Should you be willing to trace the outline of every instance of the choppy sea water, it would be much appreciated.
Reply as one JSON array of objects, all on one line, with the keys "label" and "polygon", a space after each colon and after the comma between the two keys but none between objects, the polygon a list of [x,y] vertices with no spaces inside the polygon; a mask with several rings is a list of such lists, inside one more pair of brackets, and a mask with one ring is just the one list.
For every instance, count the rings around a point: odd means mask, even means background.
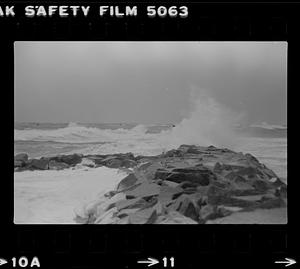
[{"label": "choppy sea water", "polygon": [[[222,140],[220,134],[215,141],[199,128],[187,130],[180,125],[175,127],[171,124],[161,125],[114,124],[88,124],[68,123],[64,124],[42,123],[16,123],[14,134],[14,154],[25,152],[32,158],[62,154],[76,153],[91,154],[102,154],[131,152],[137,155],[155,155],[184,144],[198,144],[204,146],[213,145],[221,147],[227,147],[238,152],[251,153],[280,177],[287,181],[287,129],[283,127],[277,127],[267,126],[238,129],[231,133],[232,137]],[[87,198],[92,199],[97,194],[109,189],[122,178],[115,170],[104,168],[99,169],[86,171],[81,169],[73,170],[69,169],[61,171],[33,171],[15,172],[14,182],[15,218],[15,223],[73,223],[74,208]]]},{"label": "choppy sea water", "polygon": [[[172,125],[147,125],[127,124],[123,123],[117,124],[81,124],[71,123],[67,124],[31,123],[20,123],[15,125],[14,136],[15,134],[14,154],[25,152],[31,157],[53,156],[59,154],[77,153],[90,154],[103,154],[131,152],[135,154],[146,155],[152,155],[159,154],[164,151],[177,147],[181,144],[189,144],[188,138],[175,137]],[[286,129],[254,127],[254,128],[235,132],[234,143],[228,147],[234,150],[252,154],[274,171],[281,177],[287,178],[287,142]],[[200,137],[198,145],[207,146],[214,141],[204,141],[202,145]]]}]

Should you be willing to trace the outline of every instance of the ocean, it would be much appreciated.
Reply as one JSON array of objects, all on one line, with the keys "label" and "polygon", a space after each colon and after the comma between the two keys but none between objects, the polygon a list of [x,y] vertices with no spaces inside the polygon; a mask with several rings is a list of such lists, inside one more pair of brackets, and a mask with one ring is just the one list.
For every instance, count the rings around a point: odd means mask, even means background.
[{"label": "ocean", "polygon": [[[204,146],[213,145],[219,147],[226,147],[235,151],[252,154],[261,162],[271,169],[287,183],[287,126],[266,125],[238,126],[219,132],[215,126],[210,129],[209,125],[197,126],[193,123],[184,121],[177,125],[169,124],[160,124],[110,123],[28,123],[15,123],[14,138],[14,155],[25,152],[32,158],[62,154],[80,153],[85,154],[103,154],[131,152],[136,155],[156,155],[184,144],[196,144]],[[68,169],[61,171],[27,171],[14,173],[15,223],[73,223],[74,209],[83,202],[114,187],[124,175],[119,171],[102,167],[96,169],[90,168],[79,168],[75,170]]]}]

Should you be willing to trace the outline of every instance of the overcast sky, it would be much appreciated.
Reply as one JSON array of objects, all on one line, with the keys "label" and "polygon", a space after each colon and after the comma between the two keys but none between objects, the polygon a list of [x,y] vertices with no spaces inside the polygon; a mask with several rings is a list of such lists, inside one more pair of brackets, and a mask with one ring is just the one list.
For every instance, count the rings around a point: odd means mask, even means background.
[{"label": "overcast sky", "polygon": [[203,91],[227,108],[247,116],[243,119],[249,123],[267,122],[271,124],[286,124],[287,108],[287,43],[283,42],[15,42],[15,122],[111,122],[116,123],[125,122],[148,123],[177,123],[187,116],[191,108],[190,100],[192,90],[194,95]]}]

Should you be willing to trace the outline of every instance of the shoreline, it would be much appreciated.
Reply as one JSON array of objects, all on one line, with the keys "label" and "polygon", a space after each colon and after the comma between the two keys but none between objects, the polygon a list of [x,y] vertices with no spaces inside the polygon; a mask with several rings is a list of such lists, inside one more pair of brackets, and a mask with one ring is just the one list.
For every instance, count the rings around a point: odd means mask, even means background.
[{"label": "shoreline", "polygon": [[[271,170],[261,163],[251,154],[238,153],[225,148],[217,148],[213,146],[205,147],[190,145],[181,145],[180,147],[155,156],[135,156],[131,153],[100,155],[83,155],[77,154],[65,155],[36,159],[29,159],[26,154],[15,155],[15,174],[31,173],[27,170],[36,171],[40,173],[61,173],[61,182],[65,170],[71,172],[80,180],[86,183],[84,174],[79,175],[79,171],[96,173],[97,169],[106,169],[115,168],[113,172],[123,176],[113,185],[109,185],[112,181],[110,177],[99,180],[103,185],[89,188],[95,189],[101,186],[102,194],[94,199],[82,201],[82,205],[75,213],[75,219],[77,223],[111,224],[171,224],[197,223],[202,224],[244,222],[257,223],[266,223],[268,219],[274,224],[286,221],[284,217],[284,210],[286,206],[287,185]],[[258,210],[265,210],[267,218],[260,214]],[[47,215],[47,211],[42,213]]]}]

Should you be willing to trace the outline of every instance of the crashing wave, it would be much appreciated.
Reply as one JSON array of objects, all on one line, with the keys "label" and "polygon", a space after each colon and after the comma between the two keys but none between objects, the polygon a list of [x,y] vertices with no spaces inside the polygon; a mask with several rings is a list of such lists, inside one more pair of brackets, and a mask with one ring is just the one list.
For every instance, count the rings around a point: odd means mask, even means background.
[{"label": "crashing wave", "polygon": [[251,127],[254,128],[258,128],[270,130],[287,130],[287,126],[281,125],[275,125],[269,124],[265,122],[264,122],[260,124],[254,124],[249,126],[251,129]]},{"label": "crashing wave", "polygon": [[138,125],[131,129],[125,129],[121,128],[112,130],[113,129],[102,129],[94,127],[88,127],[82,126],[76,123],[72,122],[67,127],[49,130],[37,129],[32,129],[14,130],[14,141],[50,141],[54,142],[77,143],[86,143],[109,142],[113,142],[122,139],[133,139],[140,138],[147,133],[147,127],[143,125]]}]

